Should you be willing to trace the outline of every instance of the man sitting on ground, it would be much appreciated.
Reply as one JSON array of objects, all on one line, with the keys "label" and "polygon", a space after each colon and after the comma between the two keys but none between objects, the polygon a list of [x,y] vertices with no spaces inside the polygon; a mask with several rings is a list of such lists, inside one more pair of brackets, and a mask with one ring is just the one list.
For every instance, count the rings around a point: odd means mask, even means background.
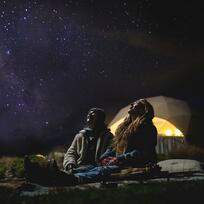
[{"label": "man sitting on ground", "polygon": [[83,128],[75,137],[71,145],[67,151],[64,157],[63,166],[65,171],[69,173],[73,173],[82,171],[86,169],[86,170],[95,166],[98,164],[100,156],[104,153],[111,143],[113,136],[109,129],[107,127],[105,123],[105,113],[103,109],[97,108],[91,108],[88,113],[86,123],[87,121],[87,127]]}]

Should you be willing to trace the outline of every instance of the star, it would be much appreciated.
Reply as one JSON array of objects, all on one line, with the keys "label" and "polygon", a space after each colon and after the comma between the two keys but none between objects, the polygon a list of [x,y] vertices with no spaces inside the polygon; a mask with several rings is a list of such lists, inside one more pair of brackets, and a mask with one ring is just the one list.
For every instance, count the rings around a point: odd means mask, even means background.
[{"label": "star", "polygon": [[7,55],[11,55],[11,50],[7,50],[6,53]]}]

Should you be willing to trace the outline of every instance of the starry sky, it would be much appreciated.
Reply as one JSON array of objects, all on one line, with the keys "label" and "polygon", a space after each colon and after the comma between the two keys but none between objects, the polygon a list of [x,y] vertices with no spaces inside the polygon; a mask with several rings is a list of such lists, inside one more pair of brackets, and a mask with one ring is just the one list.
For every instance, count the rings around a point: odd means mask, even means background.
[{"label": "starry sky", "polygon": [[1,153],[20,152],[24,153],[33,152],[62,144],[69,144],[77,131],[84,126],[86,114],[89,108],[97,106],[106,109],[108,123],[120,108],[136,99],[161,95],[178,98],[187,101],[196,112],[202,112],[203,95],[201,90],[203,78],[201,72],[204,62],[204,46],[203,13],[201,4],[188,1],[121,0],[101,1],[87,0],[82,1],[76,0],[43,1],[37,0],[0,0],[0,7],[0,143]]}]

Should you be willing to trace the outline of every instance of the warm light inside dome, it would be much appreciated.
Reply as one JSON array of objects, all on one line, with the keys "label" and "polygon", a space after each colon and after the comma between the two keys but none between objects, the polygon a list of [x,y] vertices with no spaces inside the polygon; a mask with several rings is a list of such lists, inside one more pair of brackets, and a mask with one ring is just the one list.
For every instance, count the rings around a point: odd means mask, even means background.
[{"label": "warm light inside dome", "polygon": [[[159,117],[154,117],[153,122],[157,129],[158,133],[158,135],[165,136],[171,136],[184,137],[183,133],[174,125],[170,122],[164,119],[158,118]],[[115,132],[117,128],[123,121],[125,117],[124,117],[120,119],[114,123],[109,126],[109,129],[110,127],[112,133],[115,134]]]},{"label": "warm light inside dome", "polygon": [[168,129],[165,131],[165,135],[167,136],[171,136],[172,134],[172,130]]},{"label": "warm light inside dome", "polygon": [[182,136],[183,135],[181,131],[177,129],[176,128],[175,133],[177,136]]}]

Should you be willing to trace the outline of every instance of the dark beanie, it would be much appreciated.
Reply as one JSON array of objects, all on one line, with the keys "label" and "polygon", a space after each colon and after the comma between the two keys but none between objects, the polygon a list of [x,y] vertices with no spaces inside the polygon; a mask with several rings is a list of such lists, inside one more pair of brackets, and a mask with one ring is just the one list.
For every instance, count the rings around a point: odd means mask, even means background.
[{"label": "dark beanie", "polygon": [[99,121],[104,122],[105,120],[106,115],[105,117],[105,111],[103,109],[95,107],[96,108],[91,108],[89,111],[89,112],[92,111],[95,113],[96,113],[97,117]]}]

